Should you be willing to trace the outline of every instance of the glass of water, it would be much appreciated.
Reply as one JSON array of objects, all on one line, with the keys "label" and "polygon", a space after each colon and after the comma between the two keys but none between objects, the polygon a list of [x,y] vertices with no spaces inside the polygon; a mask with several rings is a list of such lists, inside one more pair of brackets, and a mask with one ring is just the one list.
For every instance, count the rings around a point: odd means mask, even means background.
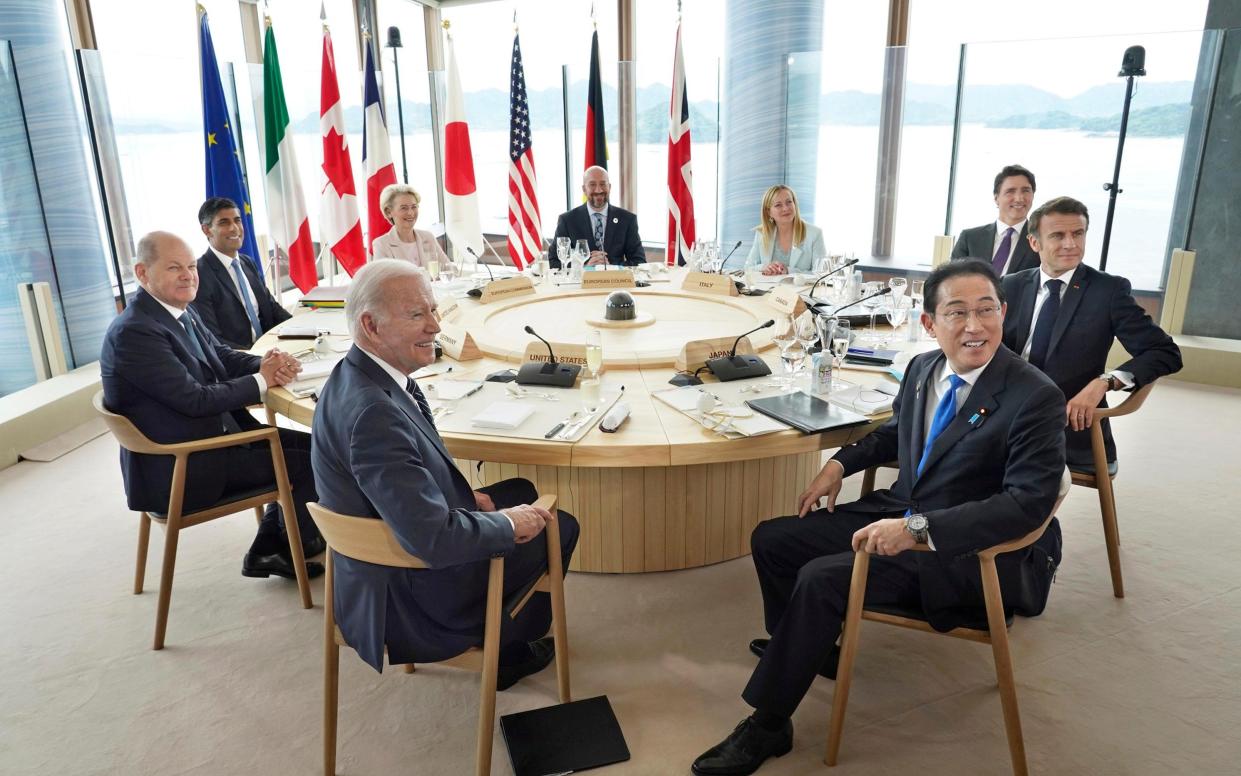
[{"label": "glass of water", "polygon": [[603,359],[602,337],[600,330],[592,330],[587,334],[586,345],[586,361],[591,374],[594,378],[598,376],[602,367]]},{"label": "glass of water", "polygon": [[842,380],[838,380],[835,376],[842,366],[850,344],[852,334],[850,321],[846,318],[840,317],[832,320],[831,333],[831,352],[834,360],[833,381],[833,390],[849,387],[849,383]]}]

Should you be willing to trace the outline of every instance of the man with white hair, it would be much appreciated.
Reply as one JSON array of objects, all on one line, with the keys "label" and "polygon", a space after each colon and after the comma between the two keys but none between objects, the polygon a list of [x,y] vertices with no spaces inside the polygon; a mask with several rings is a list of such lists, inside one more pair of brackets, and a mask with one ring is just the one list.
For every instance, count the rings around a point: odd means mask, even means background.
[{"label": "man with white hair", "polygon": [[[610,183],[607,171],[603,167],[593,166],[584,170],[582,190],[587,202],[559,216],[554,238],[567,237],[575,244],[577,240],[586,240],[590,249],[587,265],[595,266],[618,265],[640,265],[647,261],[638,230],[636,214],[609,203]],[[555,268],[561,267],[553,239],[549,256],[550,265]]]},{"label": "man with white hair", "polygon": [[[577,521],[564,511],[554,515],[530,504],[538,498],[531,482],[515,478],[472,491],[438,434],[427,399],[410,374],[434,361],[434,336],[440,331],[436,303],[426,273],[408,262],[383,258],[368,263],[355,275],[346,299],[346,319],[355,344],[333,371],[318,401],[313,429],[312,461],[321,504],[334,512],[385,520],[404,549],[428,563],[427,570],[386,567],[335,556],[334,612],[345,641],[376,670],[382,671],[386,646],[390,663],[435,662],[482,644],[489,558],[504,556],[505,600],[529,588],[546,565],[546,541],[535,541],[549,521],[559,521],[563,560],[566,568],[579,535]],[[516,618],[503,617],[498,690],[547,666],[554,656],[552,638],[544,638],[552,620],[547,593],[537,593]]]}]

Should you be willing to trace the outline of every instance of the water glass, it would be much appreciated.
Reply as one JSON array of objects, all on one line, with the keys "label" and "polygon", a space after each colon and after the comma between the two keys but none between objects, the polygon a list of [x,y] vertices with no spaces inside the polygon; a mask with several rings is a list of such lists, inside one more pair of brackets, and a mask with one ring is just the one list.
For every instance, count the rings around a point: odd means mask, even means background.
[{"label": "water glass", "polygon": [[431,260],[427,262],[426,269],[428,274],[432,281],[438,280],[440,273],[440,266],[438,260]]},{"label": "water glass", "polygon": [[587,334],[586,343],[586,359],[588,367],[592,377],[596,377],[599,375],[603,361],[602,333],[597,329],[593,329]]},{"label": "water glass", "polygon": [[842,389],[851,385],[843,380],[837,380],[836,376],[841,368],[851,341],[852,334],[850,321],[846,318],[840,317],[831,320],[830,347],[834,361],[833,380],[833,390]]}]

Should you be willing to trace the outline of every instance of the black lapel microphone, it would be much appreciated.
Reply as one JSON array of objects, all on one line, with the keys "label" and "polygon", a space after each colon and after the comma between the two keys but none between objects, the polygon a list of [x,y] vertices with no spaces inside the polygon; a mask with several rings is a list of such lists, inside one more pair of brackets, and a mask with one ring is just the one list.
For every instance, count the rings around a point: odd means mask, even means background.
[{"label": "black lapel microphone", "polygon": [[855,258],[847,261],[841,266],[824,274],[818,278],[812,286],[808,294],[813,299],[815,291],[821,282],[830,276],[846,269],[860,262],[860,259]]},{"label": "black lapel microphone", "polygon": [[760,376],[771,374],[770,369],[762,359],[756,355],[736,355],[736,349],[740,340],[749,334],[775,325],[774,319],[769,319],[764,323],[741,335],[735,340],[728,356],[723,356],[708,360],[705,364],[721,382]]},{"label": "black lapel microphone", "polygon": [[558,363],[555,358],[553,349],[548,341],[536,333],[531,326],[525,325],[524,331],[540,340],[548,348],[549,358],[548,363],[528,362],[523,364],[518,371],[514,381],[521,385],[541,385],[563,387],[572,387],[575,383],[581,369],[580,365]]},{"label": "black lapel microphone", "polygon": [[891,287],[886,287],[868,296],[865,296],[837,308],[830,315],[834,315],[847,308],[858,304],[866,300],[891,293]]}]

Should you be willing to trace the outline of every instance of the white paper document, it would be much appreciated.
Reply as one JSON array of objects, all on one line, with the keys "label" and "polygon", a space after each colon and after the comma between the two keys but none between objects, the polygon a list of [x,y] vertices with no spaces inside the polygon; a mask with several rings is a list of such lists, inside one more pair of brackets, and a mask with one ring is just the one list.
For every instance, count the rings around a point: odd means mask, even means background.
[{"label": "white paper document", "polygon": [[526,404],[509,401],[499,401],[493,403],[474,416],[471,421],[472,426],[480,428],[492,428],[509,430],[516,429],[533,414],[533,409]]}]

